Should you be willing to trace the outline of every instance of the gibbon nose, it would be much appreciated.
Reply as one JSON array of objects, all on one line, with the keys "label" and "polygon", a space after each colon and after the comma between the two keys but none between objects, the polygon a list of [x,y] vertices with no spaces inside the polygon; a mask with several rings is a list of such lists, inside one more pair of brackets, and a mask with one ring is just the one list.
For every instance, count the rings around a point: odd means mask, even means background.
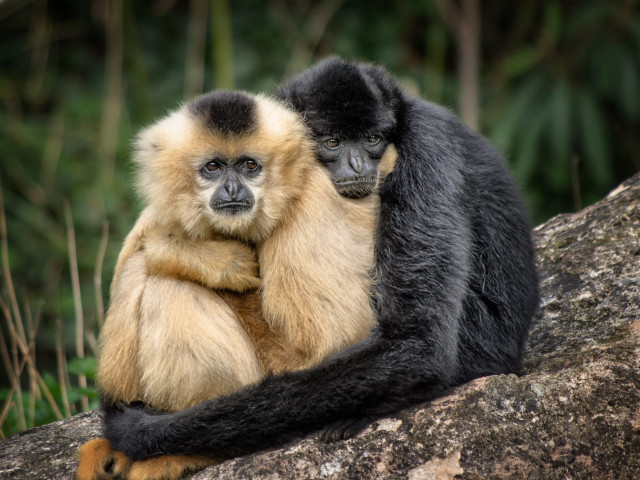
[{"label": "gibbon nose", "polygon": [[365,162],[362,156],[357,152],[352,151],[349,155],[349,164],[354,171],[359,174],[362,173],[363,167],[364,169]]},{"label": "gibbon nose", "polygon": [[226,178],[223,186],[228,195],[230,200],[233,201],[238,200],[238,196],[242,189],[242,186],[236,174],[232,172]]}]

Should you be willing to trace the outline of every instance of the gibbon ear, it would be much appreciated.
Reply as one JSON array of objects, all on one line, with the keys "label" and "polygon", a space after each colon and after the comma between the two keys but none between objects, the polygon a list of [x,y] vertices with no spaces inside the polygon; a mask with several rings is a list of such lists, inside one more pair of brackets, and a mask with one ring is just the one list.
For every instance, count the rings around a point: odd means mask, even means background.
[{"label": "gibbon ear", "polygon": [[163,152],[169,145],[180,141],[188,136],[193,130],[193,122],[191,122],[189,116],[184,107],[170,113],[166,116],[141,130],[135,137],[133,143],[133,161],[139,164],[153,161],[155,157]]}]

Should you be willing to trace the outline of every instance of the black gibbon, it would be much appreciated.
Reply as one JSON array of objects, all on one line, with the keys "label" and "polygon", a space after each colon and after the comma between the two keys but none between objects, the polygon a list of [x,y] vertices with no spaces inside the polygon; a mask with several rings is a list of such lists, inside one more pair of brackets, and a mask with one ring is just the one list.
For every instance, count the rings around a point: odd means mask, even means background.
[{"label": "black gibbon", "polygon": [[[105,405],[139,402],[164,411],[178,411],[207,399],[230,393],[273,373],[308,367],[368,336],[376,320],[370,299],[374,238],[380,200],[375,195],[355,201],[339,196],[326,172],[316,161],[308,132],[297,114],[271,98],[230,92],[214,92],[192,101],[145,130],[137,138],[135,159],[139,167],[138,187],[147,205],[126,240],[119,257],[111,288],[111,303],[100,339],[100,356],[97,383]],[[176,477],[185,468],[205,465],[208,459],[173,459],[130,471],[126,458],[110,451],[108,443],[100,438],[81,447],[78,478],[92,478],[108,459],[117,474],[131,478],[153,478],[153,468],[164,468],[159,475]],[[393,166],[396,150],[388,148],[381,171],[387,173]]]},{"label": "black gibbon", "polygon": [[326,436],[331,439],[347,437],[362,427],[362,417],[385,415],[406,406],[438,397],[448,388],[484,375],[517,372],[531,319],[539,303],[538,283],[528,219],[518,191],[500,156],[483,137],[469,130],[448,110],[405,93],[383,68],[331,58],[302,73],[279,91],[302,114],[318,143],[318,157],[331,169],[337,188],[349,196],[362,196],[340,188],[343,180],[367,186],[357,168],[351,168],[350,154],[340,153],[339,146],[379,140],[394,143],[398,154],[396,166],[380,189],[381,207],[375,247],[377,316],[379,324],[368,338],[312,368],[270,377],[225,397],[207,401],[183,411],[161,415],[129,408],[113,408],[105,418],[105,434],[117,448],[137,460],[161,454],[206,454],[229,457],[277,446],[327,425]]}]

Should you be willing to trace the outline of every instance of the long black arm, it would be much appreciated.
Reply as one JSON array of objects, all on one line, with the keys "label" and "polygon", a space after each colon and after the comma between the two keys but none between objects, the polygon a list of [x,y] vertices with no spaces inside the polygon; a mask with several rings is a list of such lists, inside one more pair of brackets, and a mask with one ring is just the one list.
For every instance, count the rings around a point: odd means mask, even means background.
[{"label": "long black arm", "polygon": [[229,396],[205,402],[182,412],[156,415],[143,410],[127,407],[110,407],[107,412],[104,434],[116,449],[126,453],[135,460],[166,454],[195,454],[227,457],[245,454],[271,447],[279,446],[337,419],[351,417],[355,414],[380,415],[421,400],[426,400],[442,393],[435,379],[427,377],[431,368],[426,364],[405,363],[407,356],[417,358],[424,346],[416,342],[392,343],[374,337],[351,348],[347,353],[334,358],[311,370],[269,378],[257,385],[244,389]]}]

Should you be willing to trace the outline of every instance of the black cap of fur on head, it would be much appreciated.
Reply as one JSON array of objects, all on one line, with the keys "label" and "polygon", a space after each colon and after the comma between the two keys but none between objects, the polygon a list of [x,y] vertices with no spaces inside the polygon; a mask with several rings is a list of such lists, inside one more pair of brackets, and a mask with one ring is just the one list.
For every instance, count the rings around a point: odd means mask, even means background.
[{"label": "black cap of fur on head", "polygon": [[344,60],[338,57],[330,57],[302,73],[280,88],[276,96],[289,102],[295,110],[302,114],[307,124],[316,136],[328,136],[335,135],[351,138],[372,134],[382,134],[388,137],[395,128],[395,119],[401,94],[398,85],[386,71],[379,67]]},{"label": "black cap of fur on head", "polygon": [[202,121],[207,128],[224,135],[247,135],[257,128],[257,116],[255,99],[240,92],[236,92],[220,90],[202,95],[189,102],[188,107],[190,113]]}]

